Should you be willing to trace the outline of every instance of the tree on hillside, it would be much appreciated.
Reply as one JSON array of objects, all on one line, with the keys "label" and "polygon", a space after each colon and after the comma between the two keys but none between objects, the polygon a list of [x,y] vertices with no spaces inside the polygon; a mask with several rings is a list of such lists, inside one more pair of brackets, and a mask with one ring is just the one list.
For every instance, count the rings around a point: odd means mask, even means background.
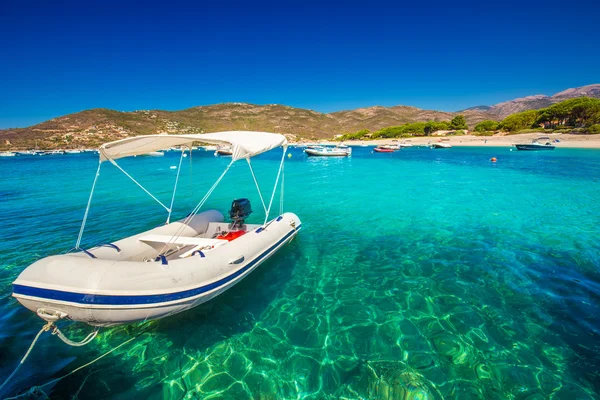
[{"label": "tree on hillside", "polygon": [[468,127],[466,123],[466,121],[463,115],[456,115],[450,122],[450,129],[455,130],[459,130],[468,129]]},{"label": "tree on hillside", "polygon": [[363,129],[355,133],[351,133],[345,134],[338,139],[338,140],[342,141],[351,140],[361,140],[371,132],[367,129]]},{"label": "tree on hillside", "polygon": [[441,130],[448,130],[449,128],[449,122],[445,121],[437,122],[439,121],[429,121],[425,124],[424,129],[424,134],[428,136],[432,134],[434,132]]},{"label": "tree on hillside", "polygon": [[600,113],[600,100],[586,97],[582,97],[559,102],[539,111],[539,115],[536,123],[542,125],[547,128],[554,128],[565,125],[574,126],[588,126],[593,124],[594,116]]},{"label": "tree on hillside", "polygon": [[505,130],[505,131],[514,132],[519,130],[533,127],[536,122],[538,118],[539,112],[535,110],[529,110],[531,111],[526,111],[509,115],[503,120],[499,123],[498,129]]},{"label": "tree on hillside", "polygon": [[498,129],[499,122],[492,120],[484,120],[476,125],[473,129],[477,132],[481,132],[494,131]]}]

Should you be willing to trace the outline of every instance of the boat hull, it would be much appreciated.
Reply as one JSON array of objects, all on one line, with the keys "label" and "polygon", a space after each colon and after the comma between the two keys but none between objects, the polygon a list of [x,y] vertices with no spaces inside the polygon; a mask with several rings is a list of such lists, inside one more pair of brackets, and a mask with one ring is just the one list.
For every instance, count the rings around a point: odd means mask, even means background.
[{"label": "boat hull", "polygon": [[544,145],[524,144],[516,144],[515,146],[518,150],[525,151],[541,151],[554,150],[555,146],[548,145]]},{"label": "boat hull", "polygon": [[393,149],[381,148],[374,148],[374,151],[380,153],[393,153],[394,151]]},{"label": "boat hull", "polygon": [[336,151],[334,150],[324,151],[313,149],[308,148],[303,151],[308,155],[311,156],[326,156],[341,157],[345,157],[350,155],[350,152],[346,151]]},{"label": "boat hull", "polygon": [[[83,322],[95,326],[110,326],[157,319],[185,311],[210,300],[237,284],[294,237],[302,226],[296,214],[285,213],[267,224],[266,229],[256,228],[218,248],[196,255],[168,261],[166,265],[159,261],[138,261],[118,260],[119,256],[127,259],[128,253],[121,256],[112,248],[100,247],[89,251],[99,258],[91,258],[83,253],[77,253],[48,257],[33,264],[24,271],[13,284],[13,295],[22,305],[39,314],[66,315],[67,319]],[[144,249],[147,244],[140,244],[140,236],[164,230],[166,226],[115,242],[123,246],[121,242],[128,241],[130,247],[138,246],[134,252],[145,251],[156,254],[154,248]],[[201,217],[194,230],[188,230],[185,235],[192,235],[202,230],[203,224],[223,220],[222,213],[207,215],[200,214],[194,218]],[[121,253],[127,253],[126,249],[121,247]]]}]

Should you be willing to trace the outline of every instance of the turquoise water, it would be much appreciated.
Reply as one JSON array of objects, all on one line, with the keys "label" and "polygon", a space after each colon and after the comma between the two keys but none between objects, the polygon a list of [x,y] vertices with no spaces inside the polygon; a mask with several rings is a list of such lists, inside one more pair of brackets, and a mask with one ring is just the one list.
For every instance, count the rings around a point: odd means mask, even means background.
[{"label": "turquoise water", "polygon": [[[505,148],[406,149],[392,154],[373,154],[370,148],[357,148],[349,159],[308,158],[295,148],[286,165],[285,210],[297,213],[304,225],[297,238],[241,283],[218,298],[191,311],[155,322],[102,330],[95,342],[83,348],[70,348],[51,335],[44,335],[8,390],[16,394],[59,377],[88,362],[133,336],[134,340],[91,366],[42,389],[50,398],[136,398],[335,399],[339,398],[424,399],[583,399],[600,398],[600,240],[600,151],[565,149],[542,153],[512,152]],[[0,160],[0,369],[1,381],[13,370],[43,323],[11,297],[11,282],[27,265],[42,256],[64,252],[74,245],[97,162],[92,154],[19,158]],[[113,167],[104,165],[84,238],[86,245],[112,241],[163,223],[167,213]],[[183,163],[176,214],[184,217],[229,162],[213,156],[211,152],[197,152]],[[173,152],[163,158],[122,159],[122,165],[163,201],[169,202],[178,156]],[[205,207],[226,211],[234,197],[250,197],[256,211],[251,222],[261,222],[260,203],[246,165],[238,162]],[[254,163],[260,184],[267,193],[277,169],[279,152],[259,156]],[[74,325],[64,327],[67,334],[81,339],[91,328]]]}]

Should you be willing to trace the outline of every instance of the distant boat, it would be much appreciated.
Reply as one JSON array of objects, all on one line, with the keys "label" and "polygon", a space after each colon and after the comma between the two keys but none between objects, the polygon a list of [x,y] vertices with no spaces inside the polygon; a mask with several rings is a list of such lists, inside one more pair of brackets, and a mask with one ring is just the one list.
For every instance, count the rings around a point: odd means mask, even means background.
[{"label": "distant boat", "polygon": [[400,143],[399,144],[400,147],[413,147],[412,143],[407,143],[411,141],[410,140],[406,140]]},{"label": "distant boat", "polygon": [[324,156],[345,157],[351,155],[351,150],[349,147],[343,148],[338,147],[332,148],[321,146],[312,146],[305,149],[304,151],[307,155],[312,156]]},{"label": "distant boat", "polygon": [[452,146],[448,141],[448,139],[442,139],[440,142],[433,143],[429,146],[433,149],[436,148],[451,148]]},{"label": "distant boat", "polygon": [[215,152],[215,156],[219,155],[222,156],[230,156],[234,153],[233,152],[231,147],[219,147]]},{"label": "distant boat", "polygon": [[164,152],[158,151],[154,151],[146,153],[135,155],[132,157],[137,157],[138,155],[141,157],[161,157],[165,155]]},{"label": "distant boat", "polygon": [[65,150],[65,154],[79,154],[82,152],[79,150],[75,149],[71,149],[69,150]]},{"label": "distant boat", "polygon": [[64,151],[60,150],[50,150],[52,151],[48,151],[43,155],[63,155],[64,153]]},{"label": "distant boat", "polygon": [[21,151],[17,151],[16,153],[20,155],[36,155],[37,153],[36,151],[30,150],[25,150]]},{"label": "distant boat", "polygon": [[9,152],[0,152],[0,157],[12,157],[16,156],[16,153],[8,151]]},{"label": "distant boat", "polygon": [[376,147],[375,149],[374,147],[374,152],[383,153],[393,153],[395,150],[391,148],[387,147]]},{"label": "distant boat", "polygon": [[[532,143],[528,144],[515,144],[516,148],[519,150],[531,151],[548,150],[553,150],[556,148],[551,143],[549,137],[541,137],[536,139],[532,140]],[[546,140],[545,144],[540,143],[541,140]]]}]

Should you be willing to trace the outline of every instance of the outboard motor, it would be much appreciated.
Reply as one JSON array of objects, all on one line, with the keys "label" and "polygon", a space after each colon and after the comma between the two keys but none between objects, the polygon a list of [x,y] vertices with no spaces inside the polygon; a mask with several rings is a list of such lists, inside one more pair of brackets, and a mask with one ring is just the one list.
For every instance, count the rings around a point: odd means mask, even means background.
[{"label": "outboard motor", "polygon": [[241,227],[244,223],[246,218],[252,213],[251,204],[249,200],[245,198],[233,200],[229,214],[232,221],[232,228]]}]

